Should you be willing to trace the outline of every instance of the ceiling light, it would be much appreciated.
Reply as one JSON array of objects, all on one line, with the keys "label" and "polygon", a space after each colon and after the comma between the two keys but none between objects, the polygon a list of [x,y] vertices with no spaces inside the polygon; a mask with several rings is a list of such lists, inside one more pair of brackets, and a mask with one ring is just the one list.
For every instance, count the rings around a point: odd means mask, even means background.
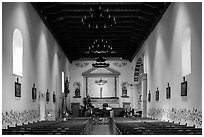
[{"label": "ceiling light", "polygon": [[96,63],[93,63],[92,66],[95,67],[100,68],[109,67],[110,64],[105,62],[106,60],[107,59],[103,57],[99,57],[97,58],[96,59]]},{"label": "ceiling light", "polygon": [[105,62],[106,60],[106,58],[102,57],[98,57],[97,59],[96,57],[96,62]]},{"label": "ceiling light", "polygon": [[98,8],[93,10],[91,7],[90,10],[89,15],[85,15],[82,19],[83,20],[81,20],[83,24],[88,26],[90,28],[99,29],[103,29],[110,28],[114,25],[116,24],[116,20],[115,17],[111,17],[110,12],[109,14],[109,9],[103,10],[100,5]]},{"label": "ceiling light", "polygon": [[111,66],[109,65],[111,64],[104,62],[95,62],[97,63],[93,63],[92,66],[98,68],[102,68]]},{"label": "ceiling light", "polygon": [[90,53],[99,54],[104,54],[111,53],[112,49],[113,48],[109,45],[108,45],[107,41],[106,41],[102,39],[98,40],[95,40],[91,46],[89,47],[89,51]]}]

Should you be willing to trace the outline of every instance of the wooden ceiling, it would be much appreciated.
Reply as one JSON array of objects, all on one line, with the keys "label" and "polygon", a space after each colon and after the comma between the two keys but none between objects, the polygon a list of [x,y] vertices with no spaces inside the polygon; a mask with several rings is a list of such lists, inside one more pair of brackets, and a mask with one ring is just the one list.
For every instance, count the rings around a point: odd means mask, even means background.
[{"label": "wooden ceiling", "polygon": [[[112,47],[112,53],[102,55],[105,57],[116,57],[126,59],[132,61],[134,57],[144,42],[150,34],[168,7],[169,7],[170,3],[154,2],[146,3],[148,2],[34,2],[32,4],[57,41],[68,58],[70,62],[82,58],[94,58],[99,55],[94,55],[89,53],[89,48],[96,39],[102,39],[107,40]],[[85,15],[88,16],[90,11],[90,8],[95,9],[100,6],[104,10],[108,9],[111,17],[115,17],[116,21],[116,25],[110,28],[106,29],[91,29],[87,26],[82,24],[82,19]]]}]

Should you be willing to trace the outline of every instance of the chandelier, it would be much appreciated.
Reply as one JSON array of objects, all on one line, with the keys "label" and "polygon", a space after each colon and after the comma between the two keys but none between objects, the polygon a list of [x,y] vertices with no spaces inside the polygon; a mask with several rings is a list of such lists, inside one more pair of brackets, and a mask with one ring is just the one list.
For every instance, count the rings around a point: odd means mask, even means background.
[{"label": "chandelier", "polygon": [[90,11],[88,16],[85,15],[82,19],[83,20],[81,20],[83,24],[88,26],[90,28],[99,29],[103,29],[110,28],[114,25],[116,24],[116,20],[115,17],[111,17],[109,13],[109,9],[103,10],[102,11],[101,6],[97,7],[99,8],[92,10],[94,9],[90,8]]},{"label": "chandelier", "polygon": [[108,66],[111,64],[104,62],[107,60],[103,57],[100,57],[96,58],[96,63],[93,63],[92,66],[98,68],[110,67]]},{"label": "chandelier", "polygon": [[109,67],[110,64],[105,62],[107,60],[103,57],[102,56],[103,54],[107,54],[111,53],[112,49],[112,47],[106,43],[108,42],[102,39],[99,40],[95,40],[91,46],[89,48],[89,52],[92,54],[98,54],[99,56],[100,57],[96,58],[96,63],[93,63],[92,66],[94,67],[101,68],[105,67]]},{"label": "chandelier", "polygon": [[91,53],[98,54],[102,54],[111,53],[112,49],[113,48],[109,45],[108,45],[107,41],[106,41],[102,39],[98,40],[95,40],[93,43],[89,48],[89,52]]}]

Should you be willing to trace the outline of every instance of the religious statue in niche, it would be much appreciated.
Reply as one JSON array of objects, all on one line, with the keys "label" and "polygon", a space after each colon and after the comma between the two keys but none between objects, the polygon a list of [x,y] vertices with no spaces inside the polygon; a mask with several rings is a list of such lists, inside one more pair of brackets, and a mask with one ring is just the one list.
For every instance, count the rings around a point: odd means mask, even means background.
[{"label": "religious statue in niche", "polygon": [[121,83],[122,91],[122,96],[120,97],[127,98],[128,98],[127,93],[128,82],[123,82]]},{"label": "religious statue in niche", "polygon": [[75,82],[73,85],[75,89],[75,94],[74,98],[80,98],[81,97],[80,94],[80,86],[81,86],[80,82]]},{"label": "religious statue in niche", "polygon": [[79,97],[80,95],[80,90],[78,86],[75,90],[75,96]]},{"label": "religious statue in niche", "polygon": [[65,97],[67,97],[67,95],[68,95],[70,91],[69,90],[69,84],[68,77],[66,77],[65,84],[65,89],[64,87],[65,91]]}]

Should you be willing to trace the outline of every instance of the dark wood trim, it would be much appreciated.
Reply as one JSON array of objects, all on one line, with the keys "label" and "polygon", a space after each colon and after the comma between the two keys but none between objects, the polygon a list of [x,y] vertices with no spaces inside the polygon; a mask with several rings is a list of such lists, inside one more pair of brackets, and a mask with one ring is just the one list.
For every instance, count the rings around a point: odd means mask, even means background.
[{"label": "dark wood trim", "polygon": [[88,94],[88,77],[85,77],[86,85],[86,97]]},{"label": "dark wood trim", "polygon": [[81,98],[81,96],[73,96],[73,98]]},{"label": "dark wood trim", "polygon": [[120,99],[117,97],[105,97],[101,98],[95,97],[91,97],[91,99]]},{"label": "dark wood trim", "polygon": [[129,96],[120,96],[123,98],[129,98]]},{"label": "dark wood trim", "polygon": [[117,78],[115,76],[115,97],[117,97]]},{"label": "dark wood trim", "polygon": [[149,30],[148,31],[146,35],[141,42],[137,49],[132,56],[129,61],[132,62],[136,55],[140,50],[144,43],[148,38],[154,29],[157,25],[160,20],[163,16],[168,7],[170,6],[171,2],[167,2],[165,6],[162,11],[162,15],[161,13],[160,15],[156,20],[152,26],[153,27]]}]

